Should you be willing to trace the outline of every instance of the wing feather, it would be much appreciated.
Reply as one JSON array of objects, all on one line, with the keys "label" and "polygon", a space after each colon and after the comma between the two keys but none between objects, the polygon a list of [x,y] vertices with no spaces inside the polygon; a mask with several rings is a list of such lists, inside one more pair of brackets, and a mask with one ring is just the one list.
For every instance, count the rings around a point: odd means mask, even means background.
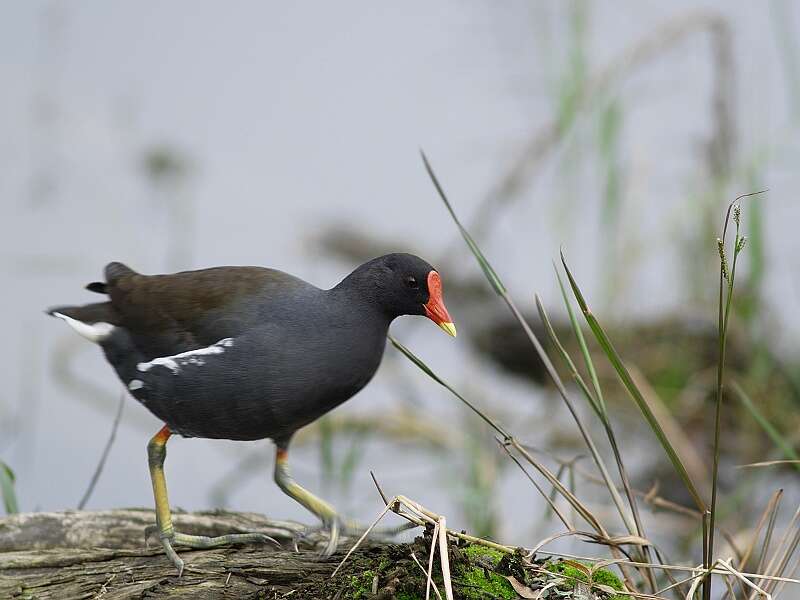
[{"label": "wing feather", "polygon": [[110,263],[106,268],[106,290],[122,325],[129,330],[137,346],[149,357],[168,355],[210,345],[223,338],[235,337],[253,325],[258,311],[248,310],[248,306],[255,306],[273,291],[279,289],[284,290],[294,285],[309,285],[283,272],[260,267],[220,267],[162,275],[141,275],[121,263]]}]

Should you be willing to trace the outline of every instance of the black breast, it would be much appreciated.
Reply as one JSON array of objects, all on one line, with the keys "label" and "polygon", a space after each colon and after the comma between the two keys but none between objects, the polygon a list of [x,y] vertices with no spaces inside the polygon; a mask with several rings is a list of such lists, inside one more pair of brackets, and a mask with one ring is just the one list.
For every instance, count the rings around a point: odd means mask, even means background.
[{"label": "black breast", "polygon": [[283,439],[353,396],[369,382],[380,363],[385,345],[389,319],[353,303],[332,298],[329,292],[310,287],[294,289],[279,302],[274,294],[267,299],[252,298],[234,311],[236,316],[247,315],[233,327],[224,325],[225,313],[209,321],[208,328],[219,328],[218,336],[230,332],[235,335],[217,339],[212,344],[180,353],[154,358],[136,350],[136,338],[121,330],[106,344],[108,357],[134,396],[175,431],[187,436],[241,440],[268,438]]}]

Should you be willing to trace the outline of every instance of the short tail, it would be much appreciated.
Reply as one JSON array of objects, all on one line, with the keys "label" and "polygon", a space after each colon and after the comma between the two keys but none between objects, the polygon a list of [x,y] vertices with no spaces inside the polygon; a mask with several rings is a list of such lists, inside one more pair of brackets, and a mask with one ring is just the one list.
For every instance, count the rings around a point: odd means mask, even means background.
[{"label": "short tail", "polygon": [[108,337],[119,323],[119,319],[117,314],[110,302],[76,306],[66,306],[56,307],[46,310],[47,314],[63,320],[80,335],[96,343],[100,343]]},{"label": "short tail", "polygon": [[[82,336],[94,342],[99,343],[108,338],[117,326],[121,325],[119,315],[110,301],[84,305],[74,306],[63,306],[51,308],[46,311],[49,315],[62,319],[73,329]],[[111,262],[104,268],[105,282],[91,282],[85,287],[90,291],[101,294],[109,294],[118,281],[127,277],[136,276],[136,272],[120,262]]]}]

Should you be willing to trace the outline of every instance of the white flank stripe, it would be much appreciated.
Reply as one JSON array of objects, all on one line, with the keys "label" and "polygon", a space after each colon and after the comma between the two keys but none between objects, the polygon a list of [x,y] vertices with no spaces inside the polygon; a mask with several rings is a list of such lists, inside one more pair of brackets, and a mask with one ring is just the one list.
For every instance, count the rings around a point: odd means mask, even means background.
[{"label": "white flank stripe", "polygon": [[61,313],[55,312],[53,315],[63,320],[74,330],[83,337],[93,342],[97,343],[102,341],[108,337],[114,329],[114,325],[104,322],[100,322],[93,324],[89,324],[79,321]]},{"label": "white flank stripe", "polygon": [[140,380],[136,379],[130,381],[128,385],[128,389],[131,391],[135,391],[140,389],[144,387],[144,383]]},{"label": "white flank stripe", "polygon": [[188,364],[199,366],[205,365],[205,360],[199,357],[205,356],[223,354],[226,348],[233,346],[234,342],[233,338],[225,338],[210,346],[170,356],[156,358],[148,362],[139,363],[137,367],[140,372],[146,372],[155,366],[162,366],[171,370],[173,374],[177,375],[182,367]]}]

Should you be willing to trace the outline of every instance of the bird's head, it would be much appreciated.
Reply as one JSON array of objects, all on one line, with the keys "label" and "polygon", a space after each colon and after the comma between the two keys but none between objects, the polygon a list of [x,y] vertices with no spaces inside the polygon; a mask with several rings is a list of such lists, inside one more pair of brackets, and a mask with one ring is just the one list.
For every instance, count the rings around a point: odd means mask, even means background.
[{"label": "bird's head", "polygon": [[379,305],[382,310],[392,318],[403,315],[419,315],[428,317],[449,335],[456,337],[456,329],[443,301],[441,276],[429,263],[414,255],[403,253],[394,253],[377,258],[359,267],[348,279],[353,278],[363,294]]}]

